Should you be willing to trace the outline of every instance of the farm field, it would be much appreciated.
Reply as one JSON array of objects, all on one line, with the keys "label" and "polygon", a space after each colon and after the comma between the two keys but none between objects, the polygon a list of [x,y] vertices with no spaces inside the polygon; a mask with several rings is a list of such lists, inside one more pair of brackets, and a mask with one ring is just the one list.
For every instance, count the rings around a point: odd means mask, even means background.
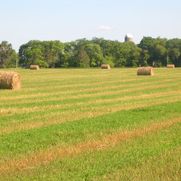
[{"label": "farm field", "polygon": [[44,69],[37,71],[19,69],[15,71],[20,73],[22,77],[22,89],[18,91],[0,90],[0,181],[30,180],[123,180],[138,181],[142,180],[159,181],[169,181],[174,180],[179,181],[181,177],[181,68],[171,69],[162,68],[154,70],[155,76],[136,76],[136,69],[132,68],[130,69],[113,69],[109,70],[93,69]]}]

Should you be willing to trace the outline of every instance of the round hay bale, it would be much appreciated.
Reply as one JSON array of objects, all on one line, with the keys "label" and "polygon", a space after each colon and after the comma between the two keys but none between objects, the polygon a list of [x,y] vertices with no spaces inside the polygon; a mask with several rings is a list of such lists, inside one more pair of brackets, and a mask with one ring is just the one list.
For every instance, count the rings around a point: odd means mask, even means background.
[{"label": "round hay bale", "polygon": [[173,64],[167,64],[167,68],[175,68],[175,65]]},{"label": "round hay bale", "polygon": [[30,70],[39,70],[40,69],[39,65],[30,65]]},{"label": "round hay bale", "polygon": [[19,74],[15,72],[0,72],[0,89],[12,89],[17,90],[21,88],[21,78]]},{"label": "round hay bale", "polygon": [[147,76],[145,75],[153,76],[154,75],[153,68],[154,67],[140,67],[139,69],[138,67],[137,74],[138,75],[142,75],[145,76],[143,75]]},{"label": "round hay bale", "polygon": [[111,69],[110,65],[108,64],[102,64],[101,67],[103,69]]}]

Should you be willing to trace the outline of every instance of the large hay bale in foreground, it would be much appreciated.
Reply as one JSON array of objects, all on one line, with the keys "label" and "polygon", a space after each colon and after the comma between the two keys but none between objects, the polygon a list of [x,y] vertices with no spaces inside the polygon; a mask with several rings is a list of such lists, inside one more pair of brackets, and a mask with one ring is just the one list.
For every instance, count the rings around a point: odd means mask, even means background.
[{"label": "large hay bale in foreground", "polygon": [[40,69],[39,65],[30,65],[30,70],[39,70]]},{"label": "large hay bale in foreground", "polygon": [[153,68],[154,67],[140,67],[139,69],[138,67],[137,74],[138,75],[144,75],[142,76],[146,75],[153,76],[154,75]]},{"label": "large hay bale in foreground", "polygon": [[175,68],[175,65],[173,64],[167,64],[167,68]]},{"label": "large hay bale in foreground", "polygon": [[21,78],[19,74],[15,72],[0,72],[0,89],[12,89],[17,90],[21,88]]},{"label": "large hay bale in foreground", "polygon": [[110,65],[108,64],[102,64],[101,67],[103,69],[111,69]]}]

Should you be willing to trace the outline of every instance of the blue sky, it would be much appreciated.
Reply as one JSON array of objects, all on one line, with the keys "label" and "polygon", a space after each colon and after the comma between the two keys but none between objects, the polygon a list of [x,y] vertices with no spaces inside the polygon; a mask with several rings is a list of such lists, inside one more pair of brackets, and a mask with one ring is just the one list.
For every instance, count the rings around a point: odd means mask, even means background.
[{"label": "blue sky", "polygon": [[161,37],[172,38],[176,37],[181,38],[181,0],[88,0],[90,1],[84,0],[0,0],[0,41],[6,40],[10,42],[17,51],[19,46],[31,40],[59,40],[64,42],[83,38],[101,37],[107,39],[123,41],[125,34],[129,33],[133,34],[134,38],[137,43],[141,40],[143,36]]}]

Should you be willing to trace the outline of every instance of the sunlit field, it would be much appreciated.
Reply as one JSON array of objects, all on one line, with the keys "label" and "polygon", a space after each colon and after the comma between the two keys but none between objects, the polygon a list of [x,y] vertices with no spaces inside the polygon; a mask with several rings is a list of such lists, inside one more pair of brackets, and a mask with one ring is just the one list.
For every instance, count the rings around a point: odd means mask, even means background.
[{"label": "sunlit field", "polygon": [[136,76],[136,69],[113,69],[109,70],[93,69],[44,69],[37,71],[25,69],[12,70],[19,72],[22,78],[22,87],[20,91],[0,90],[0,180],[4,181],[19,180],[90,180],[128,180],[133,181],[147,180],[156,181],[160,180],[167,181],[176,180],[181,180],[181,68],[171,69],[162,68],[154,70],[155,76]]}]

